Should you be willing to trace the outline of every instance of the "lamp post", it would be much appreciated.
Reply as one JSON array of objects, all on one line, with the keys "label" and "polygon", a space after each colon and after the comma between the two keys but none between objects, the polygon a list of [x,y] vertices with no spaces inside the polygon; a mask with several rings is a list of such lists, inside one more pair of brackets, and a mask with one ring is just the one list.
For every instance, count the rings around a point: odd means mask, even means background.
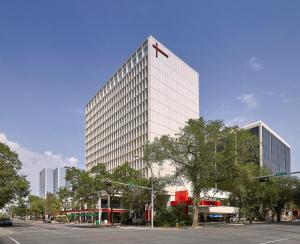
[{"label": "lamp post", "polygon": [[154,222],[153,220],[154,218],[153,213],[154,215],[154,198],[153,185],[153,181],[151,178],[151,228],[155,227],[153,226]]},{"label": "lamp post", "polygon": [[99,192],[98,207],[98,221],[99,225],[101,225],[101,221],[102,211],[101,196],[101,193]]}]

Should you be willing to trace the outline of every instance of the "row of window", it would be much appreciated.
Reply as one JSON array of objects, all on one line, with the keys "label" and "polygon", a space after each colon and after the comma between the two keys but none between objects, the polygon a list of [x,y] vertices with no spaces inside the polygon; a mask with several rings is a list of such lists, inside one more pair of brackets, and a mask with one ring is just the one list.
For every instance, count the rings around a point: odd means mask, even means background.
[{"label": "row of window", "polygon": [[262,153],[264,165],[268,168],[274,173],[281,171],[285,171],[290,172],[290,148],[288,147],[283,143],[276,137],[266,129],[267,128],[262,127],[263,147]]},{"label": "row of window", "polygon": [[142,46],[137,49],[137,50],[129,59],[119,70],[111,79],[97,94],[91,101],[87,106],[87,111],[89,111],[95,105],[97,101],[96,100],[104,98],[107,93],[119,82],[136,66],[139,62],[141,62],[144,57],[147,56],[148,52],[148,42],[146,41]]},{"label": "row of window", "polygon": [[[86,149],[86,155],[88,159],[91,155],[97,151],[99,152],[101,149],[101,154],[110,153],[111,148],[113,150],[120,147],[120,145],[128,144],[127,145],[127,147],[130,148],[130,143],[135,141],[137,137],[138,137],[147,133],[147,124],[142,124],[131,131],[124,133],[123,132],[118,130],[117,133],[115,133],[106,137],[99,139],[94,142],[94,140],[92,146]],[[116,136],[120,133],[124,134],[122,136]]]},{"label": "row of window", "polygon": [[141,60],[141,63],[136,65],[136,68],[131,70],[111,91],[104,100],[99,100],[92,109],[87,111],[86,134],[86,161],[89,167],[97,163],[105,163],[109,170],[127,161],[134,162],[133,167],[142,167],[141,159],[139,162],[132,156],[142,152],[142,146],[146,143],[148,130],[147,125],[147,82],[147,61]]},{"label": "row of window", "polygon": [[[141,70],[137,71],[139,72],[134,72],[134,75],[131,77],[128,76],[123,80],[107,94],[108,95],[103,98],[105,99],[98,100],[96,96],[94,107],[90,110],[86,110],[86,118],[89,119],[94,116],[94,114],[98,112],[100,107],[101,108],[109,102],[110,103],[115,103],[115,101],[119,101],[119,99],[130,93],[131,96],[134,96],[147,88],[147,83],[141,83],[140,85],[140,81],[146,79],[148,73],[146,63],[145,65],[141,65]],[[104,108],[101,112],[105,113],[108,108]]]},{"label": "row of window", "polygon": [[141,161],[141,158],[143,154],[143,146],[147,141],[147,134],[146,134],[137,138],[137,139],[130,143],[125,144],[121,146],[116,149],[112,149],[111,145],[106,146],[111,149],[105,153],[101,151],[97,151],[93,154],[97,157],[91,159],[90,162],[92,165],[96,165],[98,163],[105,162],[107,165],[108,169],[112,168],[125,162],[125,161],[130,162],[134,162]]},{"label": "row of window", "polygon": [[[148,99],[146,90],[144,91],[139,94],[131,100],[131,101],[125,98],[123,98],[118,102],[116,104],[112,105],[110,109],[105,113],[104,114],[100,112],[96,113],[94,117],[86,122],[86,136],[87,136],[97,128],[100,126],[104,127],[105,126],[109,127],[112,123],[116,123],[118,119],[122,118],[126,119],[126,121],[135,119],[138,116],[142,113],[144,113],[147,109],[147,99]],[[120,106],[120,104],[122,104],[125,103],[124,105]],[[126,104],[125,100],[128,100]]]},{"label": "row of window", "polygon": [[[147,99],[147,87],[148,81],[146,76],[141,76],[137,75],[131,80],[125,79],[117,86],[110,93],[105,99],[98,102],[91,111],[88,112],[86,116],[86,127],[89,129],[93,124],[97,123],[101,123],[113,114],[125,106],[129,104],[130,108],[137,106],[141,101]],[[145,68],[141,72],[145,72]],[[100,118],[103,121],[99,121]]]}]

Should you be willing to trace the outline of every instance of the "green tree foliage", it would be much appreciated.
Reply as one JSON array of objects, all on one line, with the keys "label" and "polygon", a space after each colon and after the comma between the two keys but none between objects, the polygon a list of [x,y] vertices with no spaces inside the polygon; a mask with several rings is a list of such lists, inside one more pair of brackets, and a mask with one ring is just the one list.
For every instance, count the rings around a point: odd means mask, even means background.
[{"label": "green tree foliage", "polygon": [[232,193],[231,198],[236,200],[232,202],[239,207],[239,219],[243,216],[247,216],[252,224],[254,216],[259,216],[259,212],[261,208],[263,203],[268,203],[268,201],[272,199],[267,197],[266,193],[272,188],[272,181],[261,184],[258,180],[258,178],[254,178],[260,176],[264,170],[260,168],[260,166],[256,163],[251,163],[250,162],[246,163],[237,165],[238,173],[239,173],[238,177],[234,180],[235,184],[232,188],[230,192]]},{"label": "green tree foliage", "polygon": [[0,208],[2,208],[8,203],[13,200],[27,196],[29,193],[29,183],[24,176],[19,175],[18,172],[21,168],[22,164],[18,158],[18,156],[15,152],[11,151],[9,147],[2,143],[0,143]]},{"label": "green tree foliage", "polygon": [[44,200],[45,206],[45,214],[47,215],[56,216],[59,212],[61,209],[60,204],[58,199],[55,195],[51,193],[47,193],[47,195],[45,201]]},{"label": "green tree foliage", "polygon": [[299,179],[295,177],[288,177],[284,176],[286,177],[279,177],[274,178],[274,184],[275,200],[273,201],[273,205],[275,212],[276,210],[277,217],[277,221],[280,222],[281,220],[281,215],[284,208],[285,208],[287,203],[294,202],[299,205],[299,196],[298,196],[300,185]]},{"label": "green tree foliage", "polygon": [[137,184],[143,184],[143,180],[139,172],[129,167],[128,163],[124,163],[124,164],[118,167],[111,172],[107,171],[104,164],[99,164],[93,167],[90,172],[94,175],[94,180],[102,185],[99,187],[109,196],[110,202],[110,209],[111,207],[110,215],[110,219],[112,224],[114,220],[113,211],[113,203],[118,200],[118,195],[122,195],[128,205],[132,207],[132,201],[128,200],[130,199],[129,194],[132,198],[136,194],[133,189],[129,191],[127,186],[122,185],[113,183],[114,181],[117,182]]},{"label": "green tree foliage", "polygon": [[[124,206],[131,212],[135,212],[141,214],[144,212],[145,203],[150,201],[150,189],[142,189],[134,186],[142,186],[150,188],[152,180],[155,193],[155,203],[158,209],[166,206],[167,200],[164,190],[163,190],[168,181],[158,178],[147,179],[142,176],[141,172],[131,168],[127,162],[126,162],[112,171],[107,171],[104,164],[99,164],[93,167],[89,172],[75,168],[69,168],[67,172],[66,180],[70,181],[72,189],[70,193],[65,189],[61,189],[58,194],[62,202],[67,197],[71,196],[73,199],[73,209],[78,202],[82,204],[91,203],[95,206],[99,198],[99,195],[106,194],[110,200],[111,215],[110,217],[112,223],[113,221],[113,213],[114,204],[122,198]],[[132,185],[130,186],[117,184],[113,182],[119,182]]]},{"label": "green tree foliage", "polygon": [[44,214],[45,208],[45,204],[44,199],[40,198],[40,197],[32,195],[29,195],[28,200],[28,207],[30,214],[35,216],[35,219],[41,218]]},{"label": "green tree foliage", "polygon": [[181,175],[191,182],[193,191],[194,205],[193,224],[194,228],[198,223],[200,193],[214,187],[223,190],[232,190],[232,187],[236,184],[236,180],[239,176],[239,165],[243,163],[247,163],[256,161],[258,157],[258,146],[257,138],[248,133],[237,128],[227,128],[222,121],[218,120],[212,121],[205,121],[202,118],[198,119],[190,119],[174,138],[166,135],[155,139],[153,143],[146,145],[145,150],[145,159],[149,162],[156,163],[154,162],[162,163],[167,159],[177,168],[177,174]]},{"label": "green tree foliage", "polygon": [[[119,182],[129,183],[133,186],[130,187],[126,186],[122,186],[120,190],[122,193],[122,198],[123,202],[128,210],[134,213],[141,215],[145,210],[145,203],[150,204],[151,196],[151,190],[149,190],[153,184],[154,196],[154,201],[155,211],[159,211],[166,208],[167,200],[166,191],[163,189],[170,183],[170,179],[157,177],[152,177],[148,179],[142,176],[141,172],[130,167],[128,163],[126,163],[118,167],[117,167],[113,173]],[[134,186],[141,186],[149,188],[147,189],[139,188]]]},{"label": "green tree foliage", "polygon": [[69,199],[72,195],[70,191],[69,191],[67,187],[61,187],[58,191],[58,193],[57,193],[60,204],[65,212],[65,210],[67,210],[68,205],[68,201]]},{"label": "green tree foliage", "polygon": [[[95,207],[99,197],[99,193],[102,189],[101,185],[102,186],[101,182],[95,180],[95,178],[89,172],[73,167],[67,170],[66,176],[66,180],[69,181],[72,189],[69,193],[69,196],[72,197],[73,202],[72,203],[72,207],[75,209],[81,209],[85,203],[93,207]],[[66,196],[61,196],[61,201],[64,201],[65,197]],[[64,190],[62,191],[68,195],[66,191]]]}]

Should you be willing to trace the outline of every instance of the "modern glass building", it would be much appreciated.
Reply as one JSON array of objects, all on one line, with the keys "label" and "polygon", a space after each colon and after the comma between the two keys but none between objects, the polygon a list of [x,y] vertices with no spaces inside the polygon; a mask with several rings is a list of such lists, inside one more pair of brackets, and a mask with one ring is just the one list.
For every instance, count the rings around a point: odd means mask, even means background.
[{"label": "modern glass building", "polygon": [[147,141],[151,141],[155,138],[165,134],[174,135],[185,123],[189,119],[199,117],[199,74],[179,58],[165,46],[150,35],[129,57],[86,105],[85,136],[85,162],[87,170],[100,163],[104,163],[109,171],[126,162],[130,164],[132,168],[142,171],[147,178],[148,174],[145,162],[141,159],[143,155],[143,147]]},{"label": "modern glass building", "polygon": [[244,127],[246,129],[248,129],[259,138],[260,156],[260,166],[264,166],[272,171],[272,173],[280,172],[284,171],[287,172],[291,172],[291,164],[290,160],[291,154],[290,149],[290,145],[261,120],[257,122],[253,123]]},{"label": "modern glass building", "polygon": [[40,197],[42,198],[46,198],[47,194],[48,193],[52,193],[56,194],[61,187],[70,187],[70,183],[67,181],[65,179],[67,169],[65,168],[59,168],[53,169],[49,168],[45,168],[40,171],[39,177]]},{"label": "modern glass building", "polygon": [[66,172],[67,169],[65,168],[57,168],[53,171],[54,183],[53,188],[54,186],[54,194],[56,194],[61,187],[68,187],[68,182],[65,180]]},{"label": "modern glass building", "polygon": [[41,170],[39,174],[39,196],[42,198],[46,198],[48,192],[49,193],[53,193],[54,191],[54,184],[53,169],[49,168],[45,168]]}]

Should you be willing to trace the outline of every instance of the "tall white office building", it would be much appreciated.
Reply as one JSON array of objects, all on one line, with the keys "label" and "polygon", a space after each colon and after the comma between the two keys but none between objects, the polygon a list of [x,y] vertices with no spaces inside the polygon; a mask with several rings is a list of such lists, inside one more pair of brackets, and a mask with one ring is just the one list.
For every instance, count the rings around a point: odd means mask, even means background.
[{"label": "tall white office building", "polygon": [[53,170],[53,175],[54,179],[53,183],[54,193],[55,194],[58,192],[61,187],[66,187],[68,186],[68,182],[65,180],[66,172],[67,169],[65,168],[60,167]]},{"label": "tall white office building", "polygon": [[199,118],[199,74],[179,58],[165,46],[150,35],[137,49],[120,68],[95,95],[86,106],[85,150],[87,170],[99,163],[105,163],[109,171],[127,161],[135,169],[143,170],[144,175],[147,176],[146,164],[140,159],[143,155],[143,146],[147,141],[151,141],[156,137],[166,134],[174,135],[185,123],[189,118]]},{"label": "tall white office building", "polygon": [[42,198],[46,198],[47,194],[48,193],[52,193],[54,192],[53,177],[53,169],[49,168],[45,168],[41,170],[39,174],[39,196]]}]

